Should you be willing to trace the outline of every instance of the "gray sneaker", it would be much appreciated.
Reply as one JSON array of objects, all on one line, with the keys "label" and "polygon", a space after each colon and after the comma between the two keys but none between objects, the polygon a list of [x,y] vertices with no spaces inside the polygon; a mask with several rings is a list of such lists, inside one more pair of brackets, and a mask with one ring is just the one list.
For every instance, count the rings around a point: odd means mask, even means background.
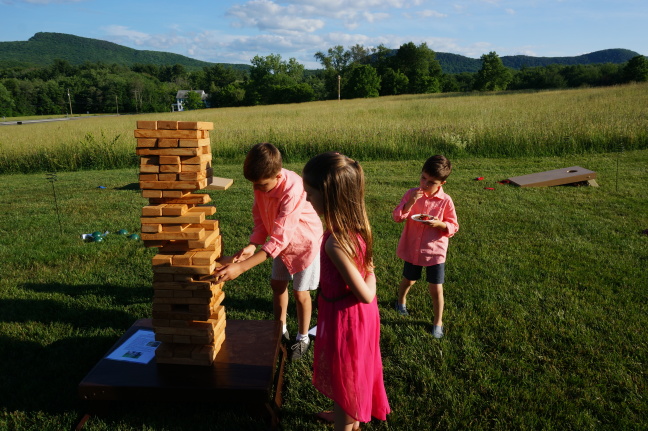
[{"label": "gray sneaker", "polygon": [[441,326],[434,325],[433,328],[432,334],[434,338],[439,339],[443,338],[444,334],[444,328],[445,327]]},{"label": "gray sneaker", "polygon": [[405,304],[402,304],[402,305],[397,302],[395,302],[395,309],[399,315],[404,316],[408,316],[409,314],[408,312]]},{"label": "gray sneaker", "polygon": [[291,347],[291,354],[290,359],[294,361],[295,360],[299,360],[308,350],[310,346],[310,342],[302,340],[295,342]]}]

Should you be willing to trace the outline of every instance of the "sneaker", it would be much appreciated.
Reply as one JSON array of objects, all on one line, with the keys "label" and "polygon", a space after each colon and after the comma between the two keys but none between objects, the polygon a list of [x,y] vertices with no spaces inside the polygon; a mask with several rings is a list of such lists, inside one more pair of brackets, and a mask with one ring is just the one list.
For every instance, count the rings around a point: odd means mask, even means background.
[{"label": "sneaker", "polygon": [[296,341],[291,347],[292,352],[291,353],[291,360],[299,360],[308,350],[310,346],[310,342],[302,340],[298,341]]},{"label": "sneaker", "polygon": [[402,305],[397,302],[395,304],[395,309],[399,315],[404,316],[408,316],[409,314],[408,312],[405,304],[402,304]]},{"label": "sneaker", "polygon": [[441,326],[434,325],[433,328],[432,334],[434,338],[439,339],[441,339],[444,335],[444,328],[445,327]]}]

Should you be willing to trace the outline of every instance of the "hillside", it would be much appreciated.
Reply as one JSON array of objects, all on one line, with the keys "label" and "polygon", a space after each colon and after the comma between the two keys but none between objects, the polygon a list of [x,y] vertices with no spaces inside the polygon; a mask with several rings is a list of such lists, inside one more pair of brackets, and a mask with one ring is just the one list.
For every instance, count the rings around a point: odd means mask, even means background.
[{"label": "hillside", "polygon": [[[81,64],[85,62],[115,63],[130,66],[137,64],[172,65],[179,64],[191,71],[214,64],[171,53],[134,49],[105,41],[66,34],[38,32],[27,41],[7,42],[0,42],[0,67],[48,66],[56,59],[65,60],[72,64]],[[633,51],[624,49],[608,49],[571,57],[537,57],[520,55],[500,57],[505,66],[516,69],[554,64],[566,65],[612,63],[623,63],[640,54]],[[481,60],[456,54],[437,52],[436,57],[440,63],[443,71],[447,73],[476,72],[481,68]],[[251,65],[239,64],[223,64],[235,69],[244,70],[249,69]]]},{"label": "hillside", "polygon": [[[7,42],[0,42],[0,66],[47,66],[57,59],[65,60],[74,65],[90,62],[116,63],[130,66],[137,64],[172,65],[179,64],[190,70],[194,70],[214,64],[172,53],[144,50],[138,50],[106,41],[59,33],[52,33],[38,32],[27,41]],[[238,66],[246,68],[245,65],[230,65],[234,67]]]}]

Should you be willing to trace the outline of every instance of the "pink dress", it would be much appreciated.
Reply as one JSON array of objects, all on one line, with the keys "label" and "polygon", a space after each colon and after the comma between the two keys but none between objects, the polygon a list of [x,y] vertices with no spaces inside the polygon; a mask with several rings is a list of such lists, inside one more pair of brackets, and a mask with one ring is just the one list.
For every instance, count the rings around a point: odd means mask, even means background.
[{"label": "pink dress", "polygon": [[[384,421],[390,410],[384,386],[382,364],[379,342],[380,336],[380,325],[379,312],[376,297],[370,304],[360,303],[345,283],[337,269],[324,250],[324,246],[330,235],[330,231],[325,231],[320,253],[321,265],[320,290],[318,305],[317,334],[314,344],[314,362],[313,383],[317,390],[340,405],[348,415],[361,422],[368,422],[374,417]],[[358,266],[364,278],[365,273],[364,266],[360,260]],[[362,256],[365,248],[362,243]]]}]

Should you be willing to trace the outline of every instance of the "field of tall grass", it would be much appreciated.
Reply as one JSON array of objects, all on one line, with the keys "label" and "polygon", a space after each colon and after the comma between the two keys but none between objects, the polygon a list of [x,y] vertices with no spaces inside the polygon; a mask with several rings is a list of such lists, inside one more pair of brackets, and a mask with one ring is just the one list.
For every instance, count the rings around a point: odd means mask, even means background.
[{"label": "field of tall grass", "polygon": [[443,153],[450,157],[501,157],[554,156],[597,153],[648,148],[648,84],[633,84],[621,86],[558,91],[413,95],[286,105],[201,110],[178,113],[128,115],[112,117],[89,117],[82,120],[0,127],[0,173],[109,169],[136,166],[133,132],[137,120],[160,119],[211,121],[216,125],[211,137],[216,163],[240,163],[250,145],[262,141],[271,142],[281,148],[287,161],[303,161],[320,152],[335,149],[362,160],[402,160],[419,159],[431,153]]}]

